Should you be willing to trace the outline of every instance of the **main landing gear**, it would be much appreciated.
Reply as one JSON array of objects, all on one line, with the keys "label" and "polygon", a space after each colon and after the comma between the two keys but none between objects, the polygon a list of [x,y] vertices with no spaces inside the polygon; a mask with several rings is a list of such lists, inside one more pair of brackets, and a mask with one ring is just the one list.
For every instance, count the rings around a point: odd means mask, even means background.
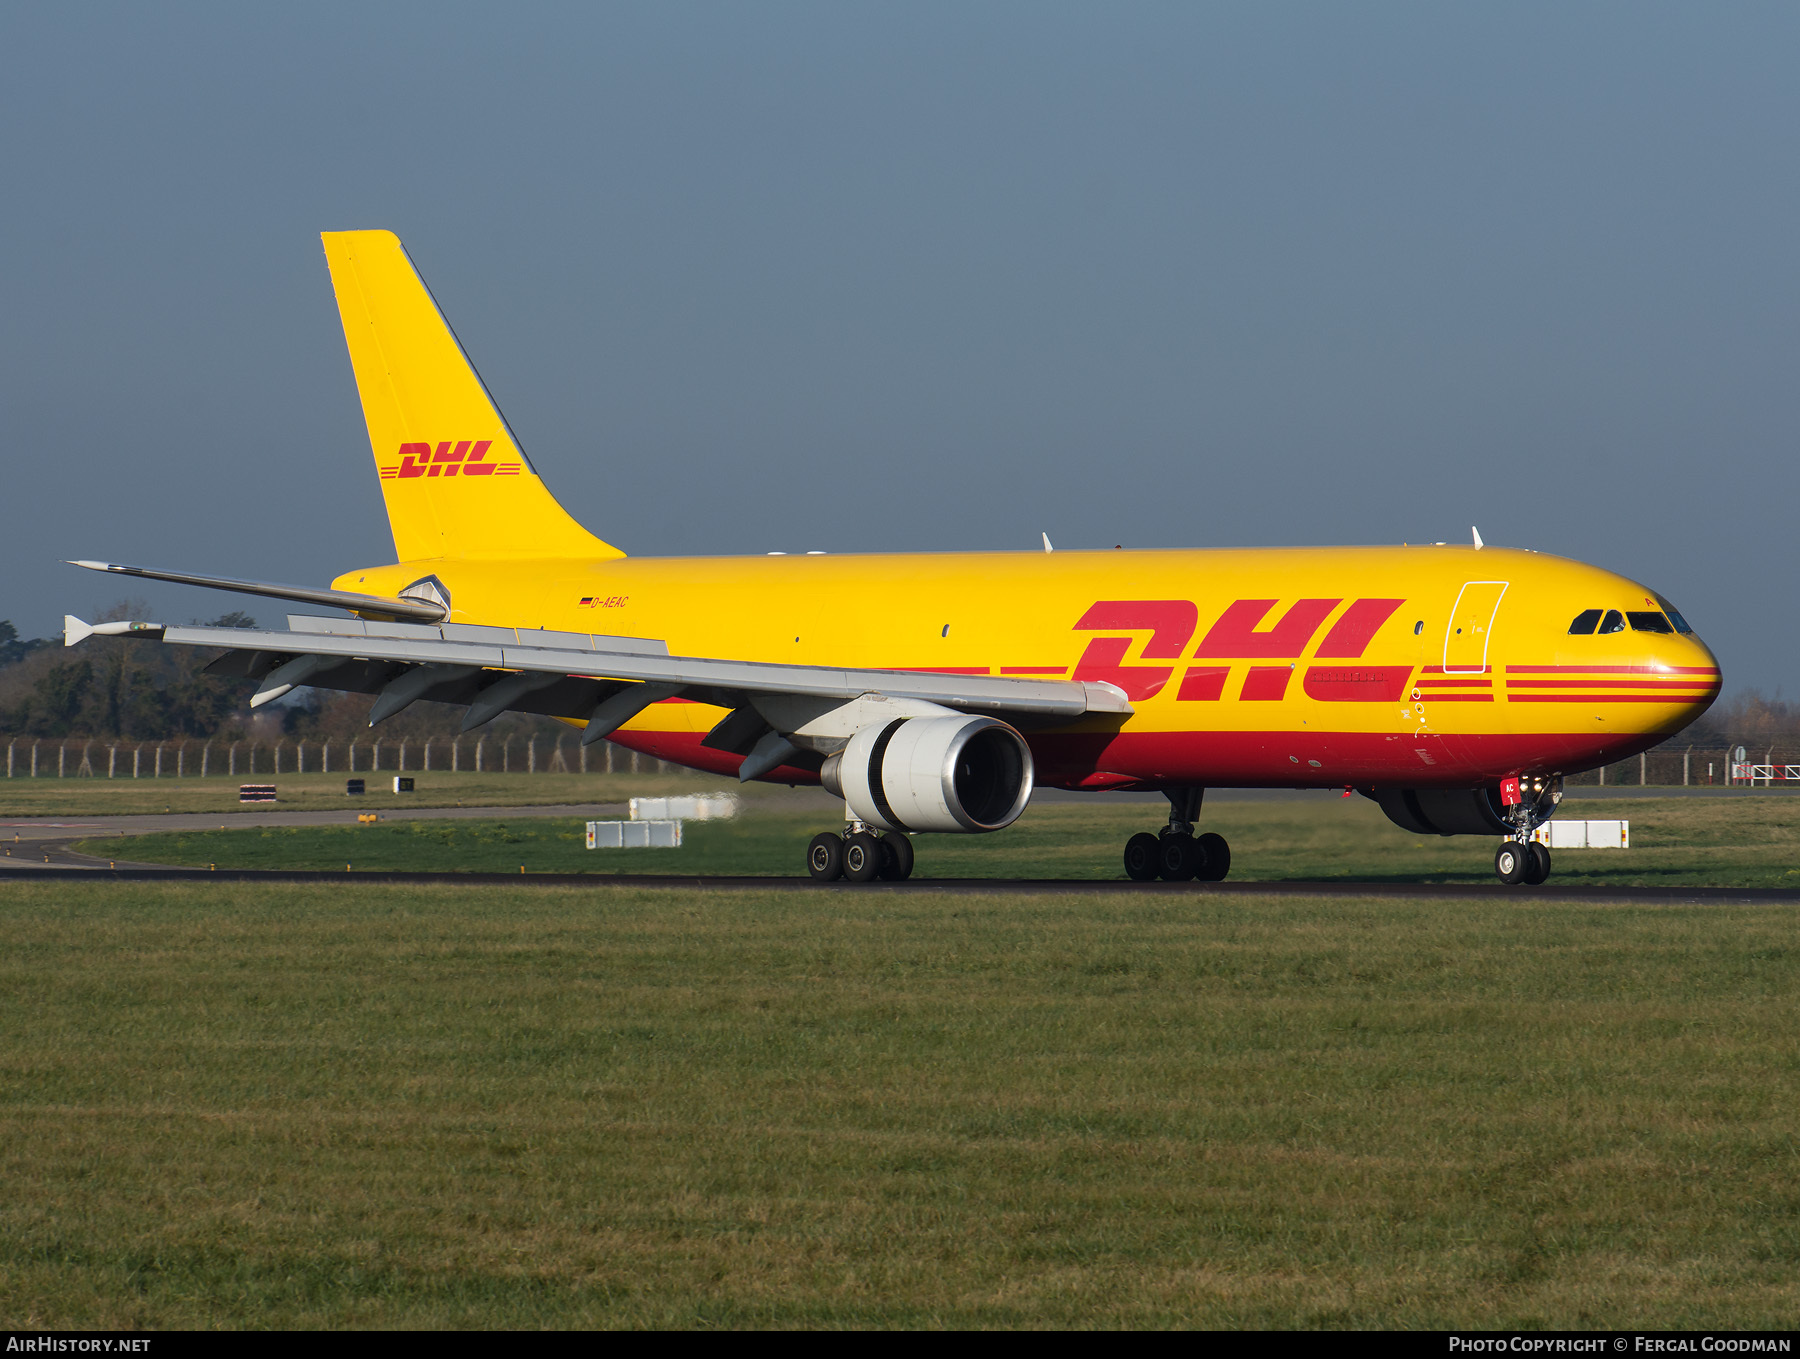
[{"label": "main landing gear", "polygon": [[1171,804],[1169,822],[1158,834],[1140,833],[1128,840],[1123,856],[1126,875],[1135,881],[1150,881],[1159,877],[1167,881],[1221,881],[1228,875],[1231,857],[1229,845],[1221,835],[1209,832],[1196,835],[1192,832],[1203,802],[1204,788],[1193,787],[1164,790]]},{"label": "main landing gear", "polygon": [[875,880],[903,881],[911,875],[914,864],[914,850],[910,839],[902,833],[890,831],[876,836],[860,820],[848,823],[844,837],[827,831],[814,837],[807,850],[807,867],[812,878],[823,881],[847,880],[860,883]]}]

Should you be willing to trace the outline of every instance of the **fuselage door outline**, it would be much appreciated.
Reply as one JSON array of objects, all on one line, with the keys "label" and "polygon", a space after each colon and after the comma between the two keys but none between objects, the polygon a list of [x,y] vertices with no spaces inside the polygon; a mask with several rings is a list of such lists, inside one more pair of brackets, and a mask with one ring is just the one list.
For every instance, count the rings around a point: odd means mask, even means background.
[{"label": "fuselage door outline", "polygon": [[[1442,661],[1444,674],[1481,674],[1486,672],[1493,620],[1509,585],[1507,581],[1478,580],[1466,582],[1460,591],[1446,626]],[[1464,617],[1464,602],[1472,589],[1479,593],[1468,602],[1474,616]],[[1475,656],[1473,644],[1476,634],[1480,637],[1479,655]],[[1484,602],[1483,592],[1492,591],[1491,602]],[[1456,645],[1459,637],[1464,639],[1461,645]]]}]

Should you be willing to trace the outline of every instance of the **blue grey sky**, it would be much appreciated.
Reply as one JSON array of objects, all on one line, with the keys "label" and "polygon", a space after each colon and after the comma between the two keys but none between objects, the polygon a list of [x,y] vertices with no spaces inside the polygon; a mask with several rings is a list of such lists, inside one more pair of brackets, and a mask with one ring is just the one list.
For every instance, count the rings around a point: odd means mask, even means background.
[{"label": "blue grey sky", "polygon": [[[1791,5],[1527,4],[679,4],[7,6],[1,17],[5,275],[0,312],[1,614],[37,635],[124,592],[58,561],[83,556],[313,583],[392,555],[317,231],[378,226],[399,232],[553,491],[595,531],[635,554],[991,548],[1236,545],[1457,540],[1477,523],[1488,541],[1563,553],[1638,576],[1673,598],[1722,655],[1730,688],[1797,683],[1795,445],[1800,306],[1800,10]],[[233,605],[224,595],[143,587],[159,617],[210,615]]]}]

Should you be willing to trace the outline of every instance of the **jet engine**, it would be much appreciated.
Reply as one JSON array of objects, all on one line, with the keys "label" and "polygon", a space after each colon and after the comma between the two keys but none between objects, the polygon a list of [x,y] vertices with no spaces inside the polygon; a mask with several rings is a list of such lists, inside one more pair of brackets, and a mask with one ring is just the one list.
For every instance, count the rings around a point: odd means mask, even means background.
[{"label": "jet engine", "polygon": [[1020,817],[1034,790],[1034,764],[1026,741],[1015,728],[989,717],[950,715],[896,720],[857,731],[842,750],[826,759],[819,777],[828,791],[845,799],[853,816],[876,827],[896,831],[987,832],[1002,829]]},{"label": "jet engine", "polygon": [[1385,789],[1370,794],[1391,821],[1411,833],[1446,836],[1457,835],[1505,835],[1516,829],[1505,817],[1497,787],[1474,789]]}]

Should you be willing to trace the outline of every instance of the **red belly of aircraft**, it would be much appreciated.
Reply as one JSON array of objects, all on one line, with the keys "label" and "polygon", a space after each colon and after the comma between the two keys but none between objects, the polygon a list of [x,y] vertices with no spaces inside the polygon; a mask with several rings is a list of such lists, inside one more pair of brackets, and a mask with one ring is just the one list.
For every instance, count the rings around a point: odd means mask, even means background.
[{"label": "red belly of aircraft", "polygon": [[[1408,736],[1347,732],[1338,733],[1238,732],[1090,733],[1027,733],[1039,786],[1071,790],[1177,786],[1246,787],[1364,786],[1461,787],[1498,780],[1521,768],[1588,768],[1625,759],[1657,744],[1663,737],[1631,732],[1608,736],[1485,734]],[[652,757],[735,779],[743,757],[702,746],[703,733],[622,729],[611,740]],[[765,777],[769,782],[810,785],[820,782],[814,771],[784,765]]]}]

